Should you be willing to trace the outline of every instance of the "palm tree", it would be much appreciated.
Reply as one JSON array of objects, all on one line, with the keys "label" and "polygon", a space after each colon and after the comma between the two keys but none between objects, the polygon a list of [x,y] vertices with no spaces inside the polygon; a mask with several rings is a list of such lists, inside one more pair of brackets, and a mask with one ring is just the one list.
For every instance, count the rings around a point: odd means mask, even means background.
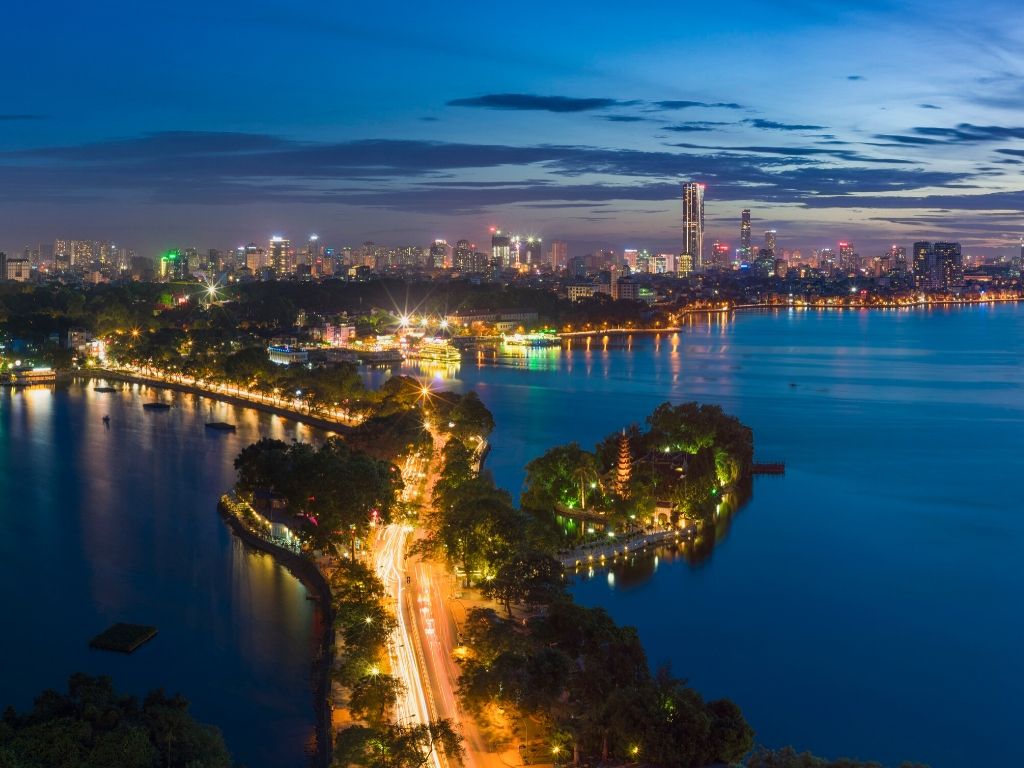
[{"label": "palm tree", "polygon": [[596,482],[597,478],[597,472],[592,459],[589,455],[585,454],[581,458],[580,462],[574,469],[572,474],[575,481],[579,484],[580,502],[581,509],[585,509],[586,495],[587,485]]}]

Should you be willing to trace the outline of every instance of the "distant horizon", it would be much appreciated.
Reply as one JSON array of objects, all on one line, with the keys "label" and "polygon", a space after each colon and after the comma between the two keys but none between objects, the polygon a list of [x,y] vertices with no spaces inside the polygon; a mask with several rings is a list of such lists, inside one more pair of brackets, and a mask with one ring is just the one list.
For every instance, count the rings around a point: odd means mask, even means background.
[{"label": "distant horizon", "polygon": [[[7,53],[24,68],[9,84],[0,121],[0,240],[8,253],[55,236],[122,241],[144,256],[175,246],[219,247],[280,232],[317,232],[333,243],[415,243],[475,236],[492,224],[569,242],[573,248],[636,247],[675,252],[681,246],[681,183],[690,180],[707,184],[706,232],[736,247],[740,209],[753,210],[755,230],[777,229],[780,247],[805,251],[848,239],[865,255],[922,238],[960,241],[968,252],[985,256],[1009,254],[1024,233],[1023,54],[1024,8],[1008,0],[979,0],[968,8],[955,0],[910,0],[897,6],[857,0],[824,6],[739,0],[726,6],[651,3],[623,13],[619,5],[521,2],[516,13],[457,1],[441,7],[384,8],[299,7],[278,2],[140,6],[116,1],[96,7],[68,6],[54,19],[48,9],[21,5],[10,11]],[[240,40],[259,41],[263,55],[239,56]],[[63,41],[41,57],[38,30]],[[174,40],[188,41],[187,56],[172,48]]]}]

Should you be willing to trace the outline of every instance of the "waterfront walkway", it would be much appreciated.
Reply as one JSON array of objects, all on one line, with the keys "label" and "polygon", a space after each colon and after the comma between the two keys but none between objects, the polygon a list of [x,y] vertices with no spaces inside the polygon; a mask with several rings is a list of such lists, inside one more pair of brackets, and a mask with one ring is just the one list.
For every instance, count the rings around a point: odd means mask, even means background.
[{"label": "waterfront walkway", "polygon": [[225,385],[204,386],[189,382],[185,379],[173,379],[154,374],[125,369],[108,367],[83,369],[73,372],[74,377],[120,381],[193,394],[226,403],[261,411],[293,420],[321,430],[343,433],[359,424],[360,420],[341,411],[321,412],[314,413],[302,410],[287,399],[272,397]]},{"label": "waterfront walkway", "polygon": [[618,558],[644,551],[650,547],[666,544],[676,544],[691,540],[697,535],[697,527],[691,524],[685,528],[643,532],[621,538],[595,542],[581,546],[565,553],[559,553],[557,557],[565,569],[577,569],[583,567],[605,566]]}]

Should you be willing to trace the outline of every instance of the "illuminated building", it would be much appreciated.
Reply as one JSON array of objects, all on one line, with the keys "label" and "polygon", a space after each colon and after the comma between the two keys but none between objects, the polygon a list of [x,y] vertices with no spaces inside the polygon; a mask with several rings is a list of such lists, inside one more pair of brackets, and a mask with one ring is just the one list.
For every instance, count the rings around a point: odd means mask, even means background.
[{"label": "illuminated building", "polygon": [[908,270],[908,266],[906,248],[901,246],[894,245],[890,249],[889,253],[890,261],[890,267],[892,271],[898,274],[906,274]]},{"label": "illuminated building", "polygon": [[773,229],[765,231],[764,236],[764,250],[768,251],[770,255],[774,258],[777,246],[777,231]]},{"label": "illuminated building", "polygon": [[932,246],[930,242],[919,241],[914,243],[912,247],[913,253],[913,260],[912,264],[915,288],[922,289],[928,287],[929,279],[929,268],[933,258]]},{"label": "illuminated building", "polygon": [[290,272],[290,250],[291,248],[289,240],[280,236],[272,236],[269,242],[268,253],[269,262],[268,266],[278,275],[284,275]]},{"label": "illuminated building", "polygon": [[507,235],[502,234],[501,230],[496,230],[492,228],[491,248],[491,257],[493,266],[499,269],[504,269],[511,266],[511,238]]},{"label": "illuminated building", "polygon": [[616,461],[616,468],[614,488],[615,493],[619,498],[626,499],[629,497],[629,487],[632,471],[632,460],[629,439],[624,428],[618,442],[618,451]]},{"label": "illuminated building", "polygon": [[3,279],[15,282],[28,282],[31,276],[31,263],[29,259],[21,258],[9,258],[3,257],[0,261],[2,268]]},{"label": "illuminated building", "polygon": [[933,259],[931,274],[932,287],[939,290],[946,290],[962,286],[964,281],[963,276],[963,263],[961,247],[958,242],[935,242],[932,249]]},{"label": "illuminated building", "polygon": [[623,250],[623,262],[634,272],[639,271],[638,264],[638,256],[639,252],[638,249],[632,248],[628,248]]},{"label": "illuminated building", "polygon": [[838,242],[838,255],[840,268],[844,270],[849,270],[855,267],[854,263],[855,257],[853,244],[845,241]]},{"label": "illuminated building", "polygon": [[749,259],[751,251],[751,217],[749,209],[743,209],[741,212],[740,237],[740,248],[741,258],[745,260]]},{"label": "illuminated building", "polygon": [[319,238],[317,234],[311,234],[308,238],[305,255],[305,263],[313,267],[319,264],[322,268],[321,254],[322,254]]},{"label": "illuminated building", "polygon": [[553,270],[559,270],[567,266],[568,262],[568,245],[566,241],[560,240],[554,240],[550,242],[549,253],[549,261],[550,265]]},{"label": "illuminated building", "polygon": [[676,256],[672,253],[662,253],[653,257],[651,271],[656,274],[666,274],[676,272]]},{"label": "illuminated building", "polygon": [[711,262],[711,266],[722,267],[727,265],[729,260],[728,256],[729,252],[729,246],[716,240],[712,245]]},{"label": "illuminated building", "polygon": [[308,351],[284,345],[278,346],[276,345],[268,347],[268,357],[270,362],[280,365],[303,364],[308,362]]},{"label": "illuminated building", "polygon": [[542,243],[541,238],[534,236],[522,236],[516,235],[511,238],[510,245],[512,264],[523,272],[542,263]]},{"label": "illuminated building", "polygon": [[465,239],[459,239],[456,244],[453,253],[453,268],[461,272],[469,273],[474,271],[473,257],[474,247]]},{"label": "illuminated building", "polygon": [[704,199],[705,185],[694,182],[685,182],[683,186],[683,214],[682,218],[683,234],[683,246],[680,258],[679,270],[681,274],[688,274],[694,270],[701,270],[703,266],[704,208]]},{"label": "illuminated building", "polygon": [[178,281],[185,280],[188,275],[188,263],[186,258],[179,249],[172,249],[163,254],[160,259],[160,278],[171,281]]},{"label": "illuminated building", "polygon": [[429,249],[429,262],[428,266],[437,269],[443,269],[450,261],[448,255],[449,247],[447,241],[442,239],[435,239]]}]

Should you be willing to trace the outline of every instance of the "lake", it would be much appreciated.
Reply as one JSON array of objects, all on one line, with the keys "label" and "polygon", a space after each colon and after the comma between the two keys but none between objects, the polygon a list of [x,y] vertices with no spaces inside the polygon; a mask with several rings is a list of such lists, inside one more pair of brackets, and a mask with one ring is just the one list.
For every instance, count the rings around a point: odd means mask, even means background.
[{"label": "lake", "polygon": [[698,563],[662,557],[577,580],[572,592],[582,604],[605,607],[617,620],[637,627],[652,664],[668,663],[706,697],[737,700],[763,743],[897,764],[906,758],[940,768],[972,768],[985,764],[1024,764],[1024,746],[1017,735],[1024,692],[1024,612],[1024,575],[1018,564],[1024,548],[1024,453],[1024,305],[880,311],[781,311],[694,322],[678,335],[635,337],[628,348],[604,349],[599,340],[564,350],[541,350],[499,364],[464,365],[447,379],[460,389],[476,388],[498,422],[487,464],[499,483],[518,496],[526,462],[552,445],[574,440],[589,448],[602,436],[642,419],[662,401],[717,403],[752,427],[759,459],[786,461],[786,476],[756,478],[753,498],[736,516],[710,556]]},{"label": "lake", "polygon": [[[315,713],[311,682],[315,604],[307,600],[305,587],[268,556],[248,551],[230,533],[215,509],[218,497],[233,484],[232,461],[242,447],[262,436],[309,439],[313,431],[283,419],[182,394],[116,384],[122,390],[113,394],[96,393],[91,382],[77,381],[52,389],[0,390],[0,571],[4,584],[4,630],[0,635],[0,706],[26,707],[46,687],[65,689],[68,676],[75,671],[111,675],[119,690],[139,695],[158,687],[186,696],[196,719],[219,726],[235,758],[251,768],[308,765],[306,755],[314,742]],[[159,635],[130,656],[88,649],[89,639],[116,621],[156,625]],[[161,398],[175,405],[169,412],[143,412],[142,402]],[[237,433],[214,432],[203,427],[211,419],[237,423]]]}]

